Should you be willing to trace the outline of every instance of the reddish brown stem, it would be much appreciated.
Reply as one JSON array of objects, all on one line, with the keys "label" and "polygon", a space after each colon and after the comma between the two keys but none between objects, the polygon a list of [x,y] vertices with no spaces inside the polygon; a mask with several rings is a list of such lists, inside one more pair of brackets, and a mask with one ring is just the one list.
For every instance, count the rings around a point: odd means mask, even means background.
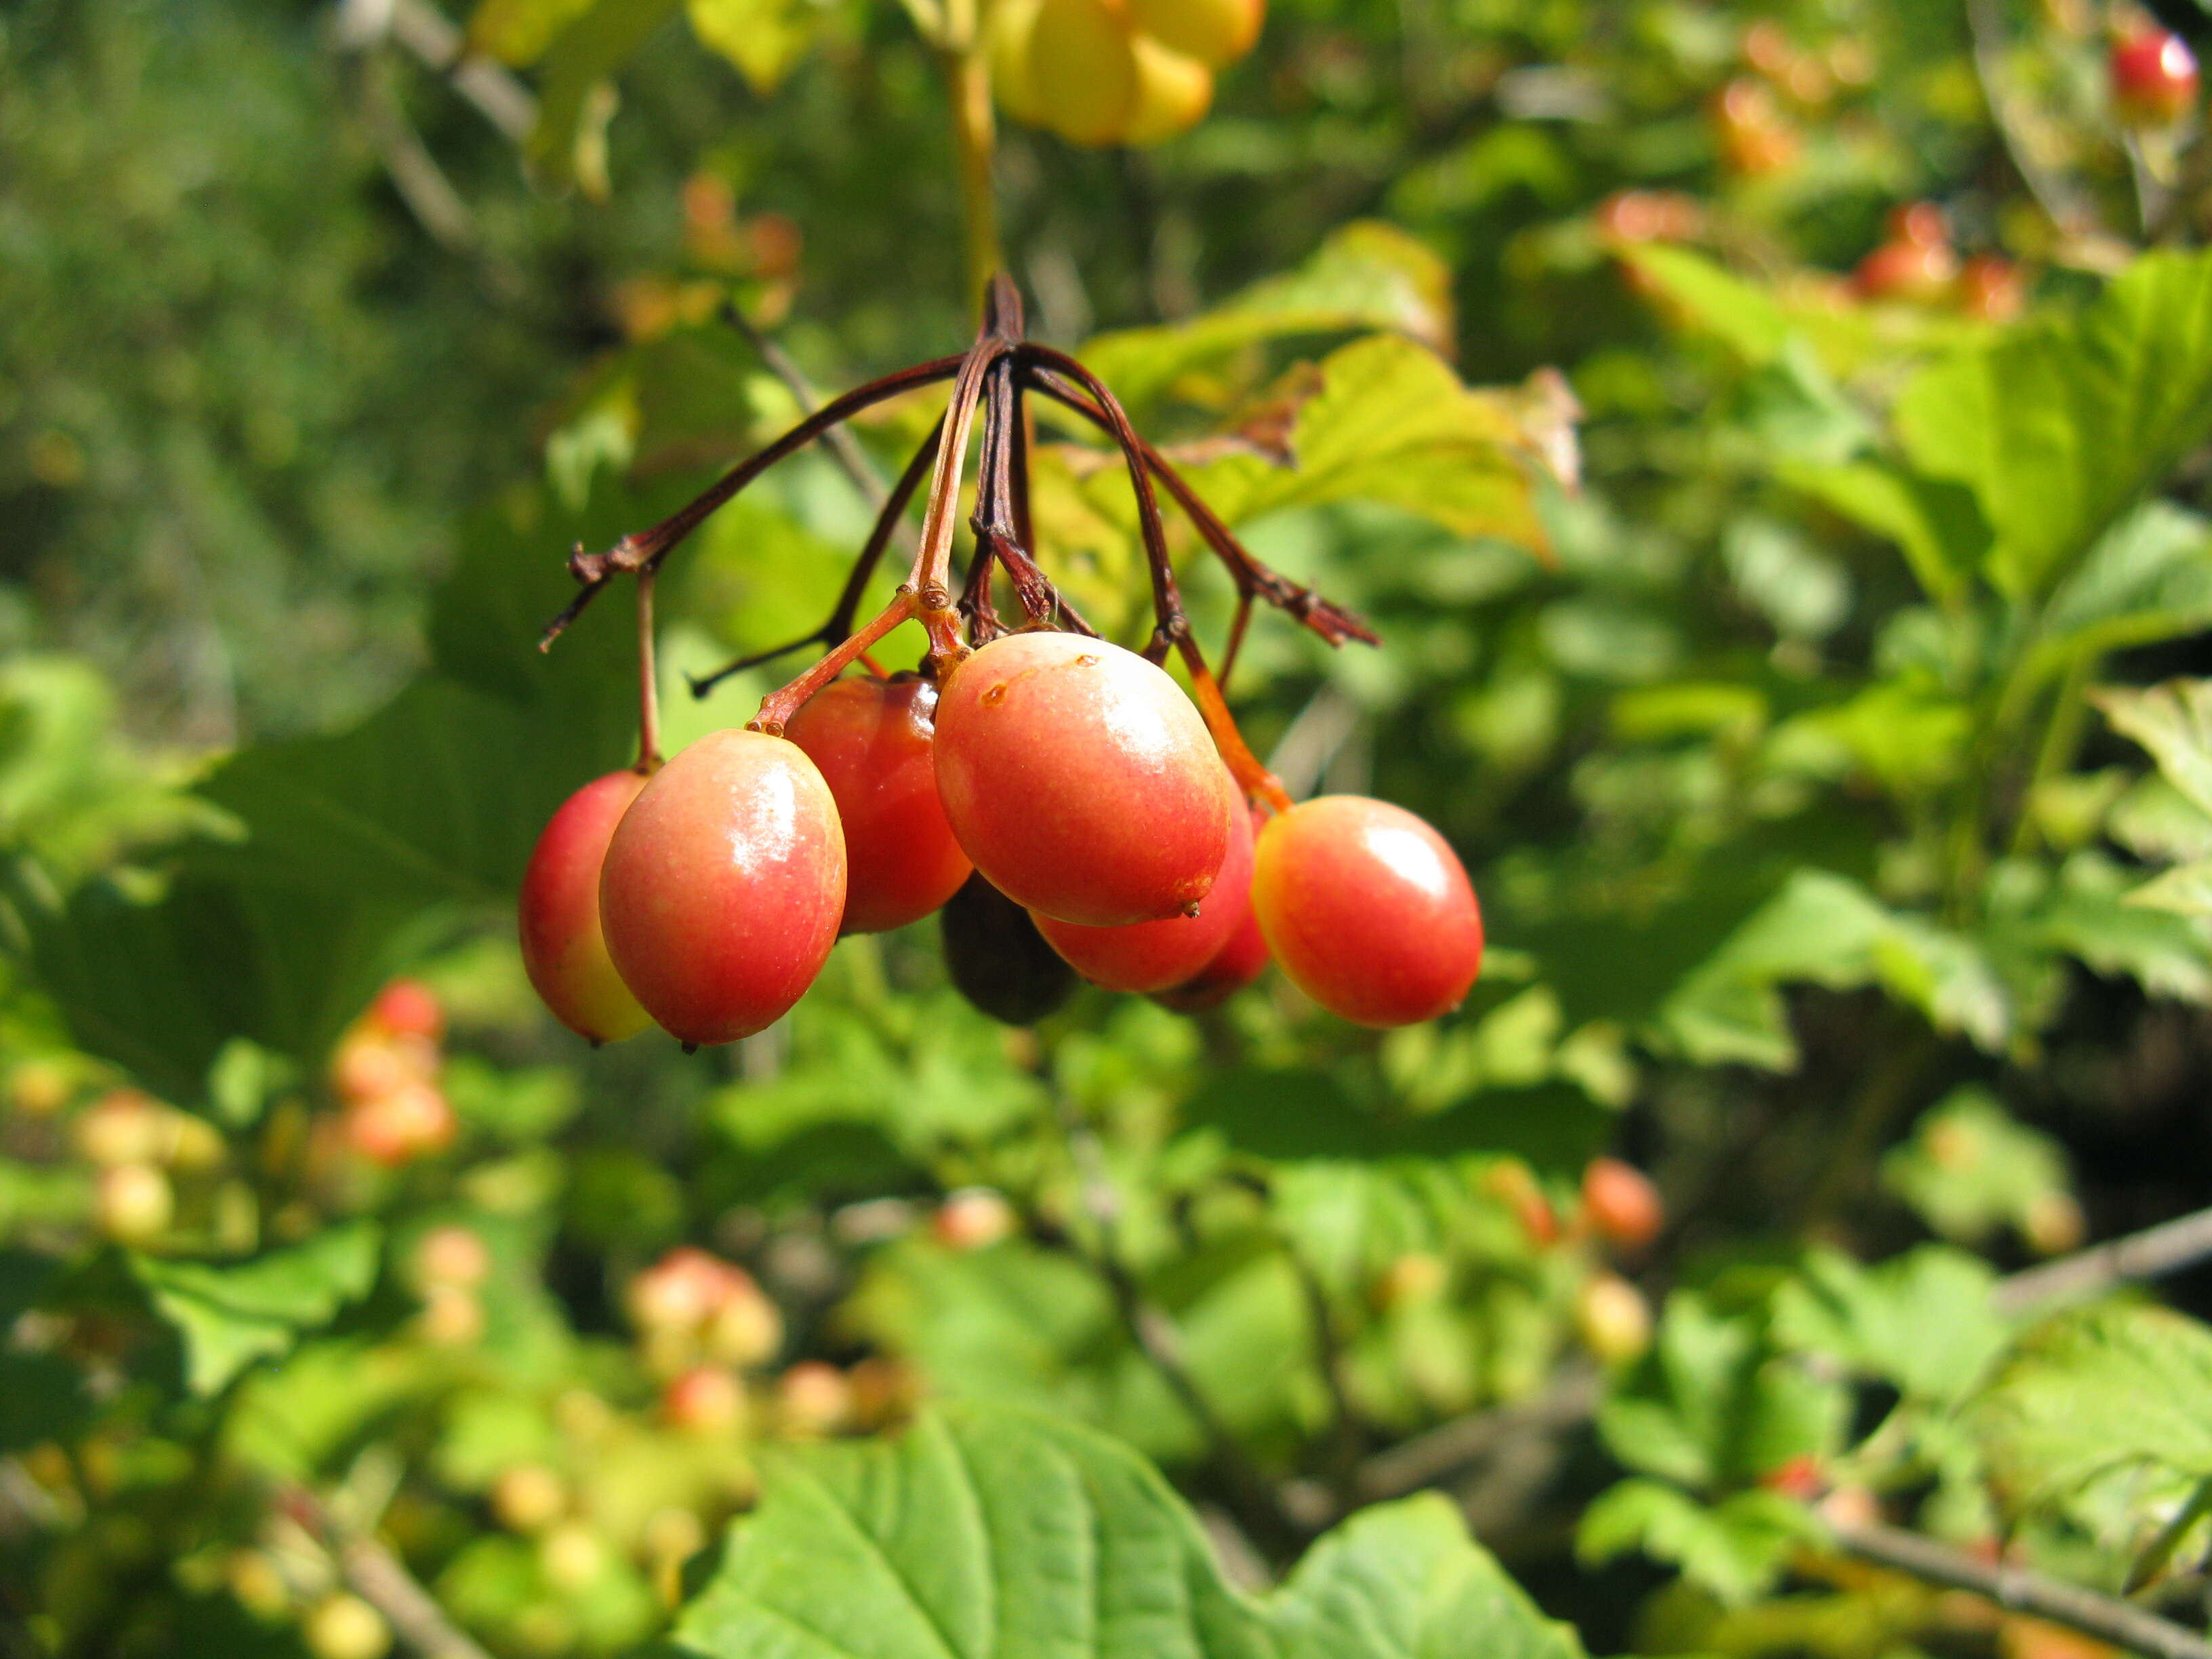
[{"label": "reddish brown stem", "polygon": [[922,610],[912,588],[902,586],[890,604],[870,623],[836,647],[797,678],[764,699],[748,729],[781,737],[788,721],[810,698],[836,678],[846,667],[864,656],[868,648],[902,623],[921,616]]},{"label": "reddish brown stem", "polygon": [[[1240,594],[1260,598],[1295,618],[1334,647],[1352,639],[1373,646],[1380,641],[1363,619],[1277,573],[1247,550],[1172,465],[1156,448],[1139,439],[1137,444],[1147,467],[1185,514],[1207,546],[1225,565]],[[1115,427],[1105,411],[1078,386],[1053,373],[1038,373],[1031,383],[1056,403],[1112,435]]]},{"label": "reddish brown stem", "polygon": [[874,380],[838,397],[734,468],[700,496],[646,532],[625,536],[603,554],[586,553],[580,543],[572,553],[568,567],[582,588],[568,606],[547,625],[539,645],[544,651],[615,576],[655,567],[706,519],[766,471],[850,416],[876,404],[959,374],[968,359],[963,356],[933,360]]}]

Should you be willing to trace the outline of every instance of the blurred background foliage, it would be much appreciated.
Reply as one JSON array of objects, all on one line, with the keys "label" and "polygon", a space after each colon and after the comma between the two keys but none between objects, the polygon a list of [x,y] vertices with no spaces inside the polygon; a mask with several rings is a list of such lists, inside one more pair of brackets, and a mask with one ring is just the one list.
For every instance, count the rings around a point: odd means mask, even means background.
[{"label": "blurred background foliage", "polygon": [[[1536,1620],[1430,1498],[1360,1512],[1237,1639],[1277,1640],[1372,1560],[1421,1561],[1487,1612],[1402,1630],[1563,1652],[2072,1655],[2091,1638],[1936,1589],[1880,1549],[1905,1531],[1967,1563],[1996,1558],[2201,1629],[2211,1490],[2203,1268],[2169,1279],[2170,1307],[2033,1264],[2198,1208],[2212,1180],[2212,708],[2200,676],[2212,617],[2212,270],[2201,121],[2123,126],[2106,58],[2144,15],[2088,1],[1279,0],[1200,125],[1153,149],[1084,149],[1006,119],[997,148],[1002,240],[1042,337],[1082,351],[1261,556],[1373,620],[1384,646],[1335,652],[1262,615],[1231,691],[1252,741],[1293,787],[1381,793],[1442,826],[1474,872],[1493,942],[1482,984],[1450,1019],[1378,1037],[1330,1021],[1274,979],[1197,1021],[1091,990],[1033,1032],[992,1025],[946,985],[932,926],[848,941],[784,1025],[689,1060],[658,1037],[590,1054],[536,1010],[510,939],[513,888],[544,817],[634,741],[626,626],[596,612],[541,658],[567,552],[652,522],[829,389],[959,348],[972,328],[936,8],[845,1],[456,9],[505,67],[425,68],[425,2],[23,0],[0,15],[0,1652],[360,1655],[465,1637],[501,1655],[743,1650],[753,1620],[854,1595],[775,1454],[949,1413],[810,1480],[908,1479],[958,1507],[952,1449],[1003,1446],[1010,1488],[1079,1465],[1120,1496],[1099,1524],[1185,1559],[1189,1501],[1212,1538],[1189,1582],[1268,1583],[1347,1512],[1435,1486],[1573,1638]],[[726,507],[670,568],[662,650],[675,738],[741,720],[774,679],[755,671],[695,705],[680,678],[816,625],[872,515],[849,477],[809,453]],[[1046,428],[1039,540],[1069,594],[1127,636],[1146,626],[1130,508],[1086,434]],[[912,398],[857,425],[869,464],[890,477],[935,412]],[[817,1564],[781,1588],[709,1543],[741,1511],[754,1538]],[[989,1567],[890,1538],[866,1565]],[[1169,1472],[1167,1493],[1067,1423],[1104,1430]],[[1216,641],[1232,595],[1194,568],[1193,613]],[[392,1575],[435,1598],[416,1628]]]}]

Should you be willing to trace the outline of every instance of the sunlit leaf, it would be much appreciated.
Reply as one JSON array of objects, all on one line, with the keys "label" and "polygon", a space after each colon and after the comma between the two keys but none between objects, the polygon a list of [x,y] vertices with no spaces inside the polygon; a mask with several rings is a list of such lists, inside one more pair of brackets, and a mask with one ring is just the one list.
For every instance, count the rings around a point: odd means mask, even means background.
[{"label": "sunlit leaf", "polygon": [[735,1528],[719,1571],[677,1623],[676,1648],[713,1659],[1371,1659],[1378,1653],[1437,1659],[1475,1648],[1498,1659],[1575,1659],[1580,1646],[1567,1630],[1544,1619],[1468,1535],[1448,1501],[1431,1495],[1367,1510],[1318,1543],[1281,1590],[1256,1601],[1230,1589],[1194,1517],[1154,1471],[1116,1443],[1072,1425],[1022,1413],[961,1409],[927,1415],[897,1441],[831,1448],[775,1462],[759,1510]]},{"label": "sunlit leaf", "polygon": [[179,1331],[185,1346],[187,1385],[197,1394],[214,1395],[255,1360],[282,1355],[304,1334],[326,1324],[345,1304],[364,1296],[375,1278],[380,1233],[371,1223],[359,1222],[333,1226],[301,1244],[283,1249],[243,1263],[219,1264],[135,1255],[131,1269],[160,1314]]},{"label": "sunlit leaf", "polygon": [[1925,368],[1899,394],[1894,417],[1908,459],[1919,471],[1972,488],[1996,537],[1987,559],[1990,578],[2002,592],[2022,598],[2045,590],[2212,428],[2212,257],[2159,252],[2141,258],[2076,316],[2036,319]]}]

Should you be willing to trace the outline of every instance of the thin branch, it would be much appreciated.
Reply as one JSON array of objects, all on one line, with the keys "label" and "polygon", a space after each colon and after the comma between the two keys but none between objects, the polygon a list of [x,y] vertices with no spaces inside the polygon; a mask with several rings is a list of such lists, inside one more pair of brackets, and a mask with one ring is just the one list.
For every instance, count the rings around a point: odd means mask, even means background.
[{"label": "thin branch", "polygon": [[1838,1546],[1853,1556],[1938,1584],[1981,1594],[2008,1609],[2034,1615],[2154,1659],[2212,1659],[2212,1643],[2192,1631],[2129,1603],[2016,1566],[1992,1563],[1905,1529],[1873,1523],[1835,1528]]},{"label": "thin branch", "polygon": [[729,677],[772,661],[811,644],[831,647],[842,643],[851,634],[866,586],[890,544],[915,492],[934,463],[944,428],[941,419],[911,459],[883,502],[868,539],[852,569],[830,615],[820,627],[796,639],[763,652],[741,656],[706,676],[688,678],[694,698],[702,698]]},{"label": "thin branch", "polygon": [[965,355],[919,364],[867,383],[839,397],[735,467],[690,503],[646,532],[624,536],[605,553],[588,554],[579,543],[568,560],[570,571],[580,585],[580,593],[546,626],[539,647],[545,650],[614,577],[657,565],[704,520],[766,471],[860,410],[906,392],[960,374],[969,358]]},{"label": "thin branch", "polygon": [[2000,1312],[2015,1316],[2041,1304],[2101,1293],[2122,1283],[2150,1279],[2178,1272],[2212,1255],[2212,1208],[2207,1208],[2008,1276],[1996,1287],[1995,1300]]},{"label": "thin branch", "polygon": [[518,143],[526,139],[537,123],[537,100],[529,89],[507,70],[481,56],[467,54],[465,35],[427,0],[343,0],[339,18],[340,38],[349,47],[363,48],[388,34],[432,71],[447,78],[453,89],[506,137]]},{"label": "thin branch", "polygon": [[1284,1510],[1280,1498],[1192,1376],[1184,1358],[1182,1335],[1170,1316],[1150,1302],[1117,1249],[1120,1205],[1095,1133],[1071,1103],[1055,1090],[1053,1101],[1075,1168],[1083,1205],[1097,1239],[1090,1248],[1059,1229],[1040,1229],[1043,1241],[1078,1257],[1107,1285],[1125,1329],[1200,1430],[1244,1526],[1269,1543],[1279,1545],[1300,1540],[1304,1532]]},{"label": "thin branch", "polygon": [[281,1507],[329,1547],[347,1584],[383,1616],[398,1637],[423,1659],[491,1659],[487,1651],[458,1627],[395,1553],[373,1535],[344,1523],[317,1495],[303,1486],[286,1487],[278,1496]]},{"label": "thin branch", "polygon": [[[823,400],[798,366],[773,338],[757,328],[733,300],[722,306],[721,317],[744,339],[774,375],[791,392],[803,410],[819,407]],[[823,434],[823,441],[832,458],[872,507],[880,512],[889,498],[888,491],[866,454],[848,428],[840,426]]]},{"label": "thin branch", "polygon": [[1358,1486],[1367,1502],[1395,1497],[1435,1483],[1492,1455],[1505,1443],[1528,1436],[1557,1434],[1577,1425],[1593,1415],[1603,1395],[1603,1378],[1595,1370],[1577,1370],[1562,1373],[1543,1394],[1456,1419],[1370,1457],[1360,1467]]},{"label": "thin branch", "polygon": [[[1258,598],[1290,615],[1334,647],[1352,639],[1373,646],[1380,641],[1360,617],[1273,571],[1247,550],[1158,450],[1139,439],[1138,447],[1148,470],[1181,507],[1211,551],[1224,563],[1239,593]],[[1053,373],[1039,373],[1031,377],[1037,388],[1051,399],[1110,435],[1116,430],[1106,410],[1066,379]]]},{"label": "thin branch", "polygon": [[1299,1283],[1307,1306],[1313,1344],[1313,1362],[1322,1378],[1330,1402],[1330,1422],[1326,1439],[1328,1482],[1340,1508],[1349,1509],[1356,1500],[1363,1431],[1347,1376],[1345,1340],[1324,1283],[1304,1255],[1285,1239],[1282,1246]]}]

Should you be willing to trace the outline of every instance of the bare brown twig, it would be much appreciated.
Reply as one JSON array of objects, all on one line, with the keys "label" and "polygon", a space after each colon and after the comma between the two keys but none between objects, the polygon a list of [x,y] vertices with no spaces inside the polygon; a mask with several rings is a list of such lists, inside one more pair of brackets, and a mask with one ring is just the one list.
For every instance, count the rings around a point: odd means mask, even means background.
[{"label": "bare brown twig", "polygon": [[292,1486],[279,1493],[279,1505],[329,1548],[347,1584],[380,1613],[402,1641],[423,1659],[491,1659],[487,1651],[458,1627],[394,1553],[374,1536],[346,1523],[317,1495],[304,1486]]}]

